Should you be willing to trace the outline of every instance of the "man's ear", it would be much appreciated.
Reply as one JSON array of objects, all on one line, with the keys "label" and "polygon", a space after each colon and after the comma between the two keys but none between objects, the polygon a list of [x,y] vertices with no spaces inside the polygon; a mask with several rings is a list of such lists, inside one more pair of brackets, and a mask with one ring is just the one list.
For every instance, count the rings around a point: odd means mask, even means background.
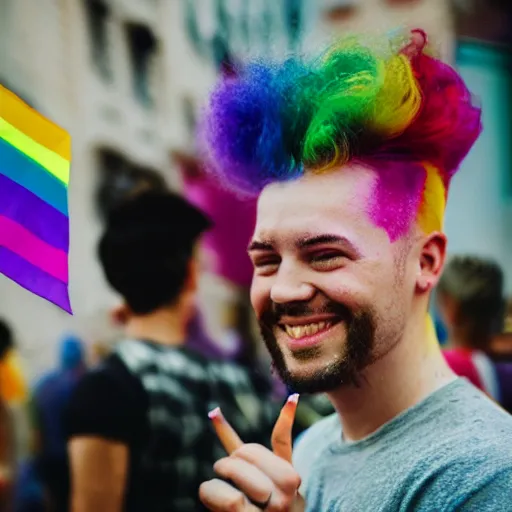
[{"label": "man's ear", "polygon": [[199,271],[200,263],[198,259],[198,255],[196,254],[190,258],[187,268],[187,277],[185,281],[184,289],[188,292],[196,292],[198,288],[199,282]]},{"label": "man's ear", "polygon": [[444,266],[446,258],[447,239],[443,233],[435,232],[429,235],[423,240],[423,244],[420,252],[419,265],[416,282],[416,289],[418,293],[430,292],[435,287],[441,276]]},{"label": "man's ear", "polygon": [[132,315],[132,312],[127,304],[123,303],[110,310],[110,319],[114,326],[124,326],[128,322]]}]

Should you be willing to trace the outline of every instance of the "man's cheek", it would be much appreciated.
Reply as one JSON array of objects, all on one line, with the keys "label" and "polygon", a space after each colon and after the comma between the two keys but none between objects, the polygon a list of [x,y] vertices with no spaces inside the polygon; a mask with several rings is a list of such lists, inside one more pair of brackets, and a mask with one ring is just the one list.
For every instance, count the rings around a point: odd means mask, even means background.
[{"label": "man's cheek", "polygon": [[258,319],[260,318],[265,308],[265,304],[270,301],[270,287],[262,282],[261,278],[254,275],[250,291],[250,298],[252,306]]}]

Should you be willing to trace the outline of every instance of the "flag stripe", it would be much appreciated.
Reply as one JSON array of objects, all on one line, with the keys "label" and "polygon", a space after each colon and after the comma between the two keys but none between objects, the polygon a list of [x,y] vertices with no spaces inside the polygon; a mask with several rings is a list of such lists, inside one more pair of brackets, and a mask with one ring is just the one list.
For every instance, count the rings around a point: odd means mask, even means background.
[{"label": "flag stripe", "polygon": [[0,119],[0,137],[26,155],[38,163],[66,185],[69,183],[69,177],[70,163],[62,157],[53,152],[35,141],[10,124],[4,119]]},{"label": "flag stripe", "polygon": [[25,228],[43,241],[56,248],[66,252],[69,250],[69,221],[66,216],[51,206],[23,187],[1,174],[0,175],[0,215],[7,217]]},{"label": "flag stripe", "polygon": [[20,225],[4,216],[0,216],[0,245],[7,248],[42,270],[65,283],[68,281],[68,264],[66,252],[55,248],[40,239]]},{"label": "flag stripe", "polygon": [[0,273],[11,279],[27,290],[49,301],[58,306],[67,312],[72,314],[67,285],[61,281],[56,279],[23,259],[19,256],[6,248],[0,246]]},{"label": "flag stripe", "polygon": [[65,185],[51,174],[32,160],[0,138],[0,173],[6,176],[23,187],[30,191],[44,201],[58,210],[65,215],[68,215],[67,190]]},{"label": "flag stripe", "polygon": [[69,161],[71,161],[71,140],[70,136],[66,131],[49,120],[27,105],[13,93],[0,85],[0,117],[4,119],[33,140]]}]

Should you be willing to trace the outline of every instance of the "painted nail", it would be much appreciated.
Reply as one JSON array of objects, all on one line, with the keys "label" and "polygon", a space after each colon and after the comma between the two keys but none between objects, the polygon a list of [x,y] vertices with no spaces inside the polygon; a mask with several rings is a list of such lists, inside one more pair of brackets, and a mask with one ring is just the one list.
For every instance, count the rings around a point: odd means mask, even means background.
[{"label": "painted nail", "polygon": [[299,400],[299,395],[298,393],[294,393],[288,397],[287,402],[297,404]]},{"label": "painted nail", "polygon": [[213,420],[214,419],[218,419],[222,417],[222,415],[221,411],[219,407],[216,407],[208,413],[208,417]]}]

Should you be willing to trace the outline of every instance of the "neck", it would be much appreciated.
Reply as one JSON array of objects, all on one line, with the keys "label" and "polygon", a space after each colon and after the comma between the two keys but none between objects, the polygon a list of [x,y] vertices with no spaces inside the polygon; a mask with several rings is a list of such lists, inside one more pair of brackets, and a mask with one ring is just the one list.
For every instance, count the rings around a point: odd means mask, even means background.
[{"label": "neck", "polygon": [[344,439],[348,441],[357,441],[369,435],[407,409],[420,402],[433,392],[454,380],[455,376],[447,366],[440,349],[432,327],[423,321],[409,325],[401,339],[390,352],[370,366],[364,373],[359,387],[351,387],[341,388],[328,395],[340,417],[343,428]]},{"label": "neck", "polygon": [[164,345],[177,346],[184,344],[186,340],[186,323],[185,318],[179,307],[178,306],[171,308],[161,309],[145,315],[132,316],[127,322],[125,326],[125,333],[128,337],[150,341]]}]

